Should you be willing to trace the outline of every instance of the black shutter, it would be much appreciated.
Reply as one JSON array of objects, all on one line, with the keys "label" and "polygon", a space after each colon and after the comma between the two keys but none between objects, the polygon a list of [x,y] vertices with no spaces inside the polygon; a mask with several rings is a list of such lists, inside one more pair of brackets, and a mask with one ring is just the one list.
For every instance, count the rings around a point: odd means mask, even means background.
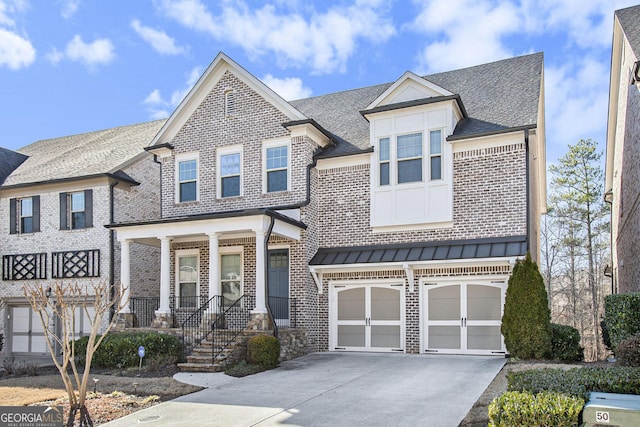
[{"label": "black shutter", "polygon": [[93,227],[93,217],[92,213],[93,209],[92,190],[85,190],[85,228],[89,228]]},{"label": "black shutter", "polygon": [[63,230],[67,230],[68,228],[67,203],[68,194],[66,193],[60,193],[60,229]]},{"label": "black shutter", "polygon": [[40,196],[38,195],[32,197],[32,203],[33,225],[33,232],[40,232]]},{"label": "black shutter", "polygon": [[17,223],[16,221],[17,209],[17,205],[16,200],[17,199],[14,198],[10,199],[10,234],[16,234],[17,230],[16,227]]}]

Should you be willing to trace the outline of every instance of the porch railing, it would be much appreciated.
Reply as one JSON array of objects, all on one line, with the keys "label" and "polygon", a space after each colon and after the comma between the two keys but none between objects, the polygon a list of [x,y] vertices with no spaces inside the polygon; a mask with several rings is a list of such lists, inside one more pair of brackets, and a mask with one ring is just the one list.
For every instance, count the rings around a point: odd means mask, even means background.
[{"label": "porch railing", "polygon": [[155,311],[159,309],[160,297],[130,297],[129,304],[130,311],[136,315],[136,322],[133,327],[150,327],[153,321],[155,315]]},{"label": "porch railing", "polygon": [[211,326],[212,338],[212,364],[214,364],[216,359],[236,338],[247,326],[250,319],[250,311],[255,305],[255,296],[251,295],[243,295],[231,305],[223,308],[222,314],[217,316]]},{"label": "porch railing", "polygon": [[170,299],[170,305],[172,316],[173,327],[181,327],[184,322],[193,315],[200,310],[200,308],[207,304],[209,298],[202,296],[192,296],[186,297],[172,296]]},{"label": "porch railing", "polygon": [[211,298],[201,305],[196,310],[191,309],[189,314],[181,323],[183,342],[183,354],[184,358],[191,354],[192,350],[211,335],[212,331],[212,323],[216,315],[224,312],[224,300],[219,294]]}]

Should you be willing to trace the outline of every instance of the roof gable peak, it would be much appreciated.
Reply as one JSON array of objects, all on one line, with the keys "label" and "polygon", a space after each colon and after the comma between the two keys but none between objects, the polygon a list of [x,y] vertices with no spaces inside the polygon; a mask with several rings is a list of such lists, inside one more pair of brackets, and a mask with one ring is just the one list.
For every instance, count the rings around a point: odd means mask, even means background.
[{"label": "roof gable peak", "polygon": [[420,99],[436,97],[449,96],[455,95],[453,93],[433,83],[426,79],[419,76],[412,72],[407,71],[386,90],[381,94],[371,103],[367,106],[366,110],[368,110],[387,105],[404,102],[413,101]]}]

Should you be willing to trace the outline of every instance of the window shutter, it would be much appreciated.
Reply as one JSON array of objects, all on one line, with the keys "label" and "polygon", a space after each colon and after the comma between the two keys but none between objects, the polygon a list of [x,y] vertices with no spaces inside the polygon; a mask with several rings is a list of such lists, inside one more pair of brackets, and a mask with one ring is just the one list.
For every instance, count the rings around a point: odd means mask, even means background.
[{"label": "window shutter", "polygon": [[66,230],[69,228],[68,225],[67,206],[67,202],[68,194],[66,193],[60,193],[60,229],[62,230]]},{"label": "window shutter", "polygon": [[16,234],[17,230],[16,229],[17,223],[16,219],[17,211],[17,205],[16,200],[17,199],[14,198],[10,199],[10,234]]},{"label": "window shutter", "polygon": [[40,232],[40,196],[38,195],[32,197],[32,203],[33,225],[33,232]]},{"label": "window shutter", "polygon": [[92,213],[93,209],[92,192],[92,190],[85,190],[85,228],[89,228],[93,227],[93,217]]}]

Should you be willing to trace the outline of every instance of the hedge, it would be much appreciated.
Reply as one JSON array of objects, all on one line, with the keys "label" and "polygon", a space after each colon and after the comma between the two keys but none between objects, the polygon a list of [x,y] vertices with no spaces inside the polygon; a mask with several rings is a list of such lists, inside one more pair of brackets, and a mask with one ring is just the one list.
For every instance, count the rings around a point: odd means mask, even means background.
[{"label": "hedge", "polygon": [[614,294],[605,296],[605,319],[610,338],[612,348],[614,352],[618,344],[625,339],[640,332],[640,293],[632,293],[630,294]]},{"label": "hedge", "polygon": [[576,328],[566,325],[551,323],[551,334],[552,350],[551,357],[556,360],[560,360],[566,362],[573,362],[582,361],[584,358],[584,349],[580,345],[580,336],[579,332]]},{"label": "hedge", "polygon": [[578,425],[579,415],[584,404],[584,400],[573,396],[568,396],[560,393],[546,392],[535,394],[524,392],[506,392],[492,401],[488,408],[489,421],[489,427],[547,426],[564,427],[572,427]]},{"label": "hedge", "polygon": [[[124,332],[122,333],[111,333],[107,335],[93,356],[92,367],[115,368],[126,368],[139,366],[140,360],[138,354],[138,348],[143,345],[145,349],[145,359],[165,360],[169,363],[174,363],[182,359],[182,343],[176,336],[154,332]],[[86,350],[88,337],[83,337],[75,341],[75,353],[79,364],[83,364],[86,358]]]}]

